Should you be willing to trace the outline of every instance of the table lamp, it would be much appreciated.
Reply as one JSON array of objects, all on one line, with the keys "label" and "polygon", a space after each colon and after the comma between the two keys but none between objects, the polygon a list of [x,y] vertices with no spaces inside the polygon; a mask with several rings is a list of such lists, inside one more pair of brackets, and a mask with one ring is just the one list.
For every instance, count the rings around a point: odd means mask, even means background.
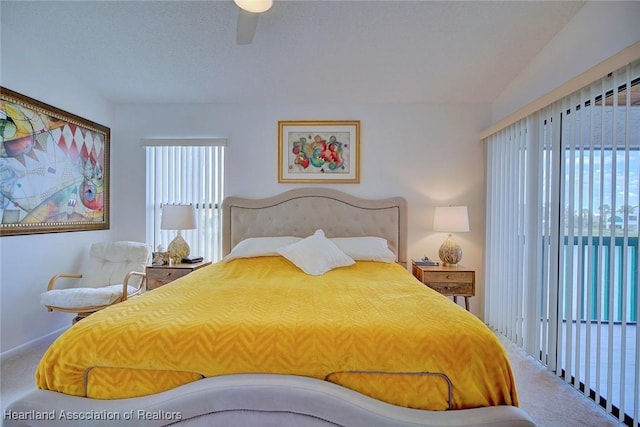
[{"label": "table lamp", "polygon": [[167,204],[162,207],[161,223],[160,228],[164,230],[177,230],[177,234],[173,241],[169,244],[168,249],[169,257],[173,263],[179,263],[190,254],[190,247],[181,235],[181,230],[193,229],[197,228],[195,207],[191,205]]},{"label": "table lamp", "polygon": [[[433,230],[450,233],[457,232],[468,232],[469,228],[468,213],[467,206],[449,206],[447,207],[436,207],[434,211],[433,226]],[[456,242],[451,233],[439,248],[439,256],[444,266],[456,266],[462,258],[462,249]]]}]

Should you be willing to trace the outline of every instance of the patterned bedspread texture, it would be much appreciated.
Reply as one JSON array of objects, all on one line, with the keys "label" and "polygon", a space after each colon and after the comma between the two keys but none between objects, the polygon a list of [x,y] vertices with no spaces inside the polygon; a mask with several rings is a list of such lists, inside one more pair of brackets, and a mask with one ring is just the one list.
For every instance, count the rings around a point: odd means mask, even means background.
[{"label": "patterned bedspread texture", "polygon": [[283,257],[258,257],[216,263],[196,271],[167,285],[98,312],[77,323],[56,340],[43,357],[36,371],[37,387],[72,395],[103,399],[119,399],[158,393],[206,377],[243,373],[270,373],[300,375],[327,380],[388,403],[417,409],[446,410],[449,406],[449,380],[452,385],[452,409],[502,405],[519,405],[511,367],[503,347],[493,332],[476,317],[416,280],[407,270],[396,264],[359,261],[354,265],[333,270],[321,276],[308,276]]}]

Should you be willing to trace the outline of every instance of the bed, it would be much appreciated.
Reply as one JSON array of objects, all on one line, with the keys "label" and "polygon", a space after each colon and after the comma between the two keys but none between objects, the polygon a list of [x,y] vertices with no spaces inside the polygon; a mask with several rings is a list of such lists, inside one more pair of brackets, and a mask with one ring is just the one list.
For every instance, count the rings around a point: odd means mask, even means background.
[{"label": "bed", "polygon": [[[43,425],[139,425],[410,426],[478,425],[497,426],[533,426],[533,421],[518,406],[517,393],[509,362],[497,338],[476,317],[419,283],[406,270],[407,207],[404,198],[365,200],[334,190],[304,188],[264,199],[226,198],[223,204],[223,251],[227,260],[198,270],[174,282],[84,319],[59,337],[44,356],[35,375],[39,389],[11,404],[5,414],[5,426]],[[374,248],[381,240],[391,256]]]}]

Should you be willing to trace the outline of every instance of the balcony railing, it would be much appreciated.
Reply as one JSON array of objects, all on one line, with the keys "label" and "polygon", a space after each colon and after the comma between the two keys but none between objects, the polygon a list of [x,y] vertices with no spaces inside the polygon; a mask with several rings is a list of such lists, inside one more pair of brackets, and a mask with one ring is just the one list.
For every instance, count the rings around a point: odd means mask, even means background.
[{"label": "balcony railing", "polygon": [[[569,257],[573,256],[573,275],[569,277],[564,288],[565,313],[569,303],[579,311],[579,320],[606,321],[633,323],[637,322],[638,264],[638,237],[606,236],[583,236],[571,238],[564,236],[564,247],[565,273]],[[568,285],[573,285],[571,294]],[[567,298],[570,293],[572,298]]]}]

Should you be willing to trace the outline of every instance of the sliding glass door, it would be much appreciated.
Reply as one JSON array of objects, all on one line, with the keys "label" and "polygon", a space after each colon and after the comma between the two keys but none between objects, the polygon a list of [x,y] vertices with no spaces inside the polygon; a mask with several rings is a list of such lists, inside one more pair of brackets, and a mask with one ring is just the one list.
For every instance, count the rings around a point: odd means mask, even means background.
[{"label": "sliding glass door", "polygon": [[636,63],[608,76],[487,139],[487,232],[485,278],[487,300],[485,317],[488,323],[519,344],[569,383],[629,425],[638,425],[640,377],[640,332],[636,325],[640,314],[638,228],[640,200],[640,65]]},{"label": "sliding glass door", "polygon": [[574,95],[563,103],[561,114],[561,128],[562,182],[560,219],[563,244],[560,253],[560,295],[557,356],[559,373],[576,387],[605,405],[608,410],[624,421],[624,412],[633,413],[637,402],[636,365],[638,346],[637,322],[638,312],[638,221],[637,210],[640,203],[640,100],[637,96],[638,81],[629,77],[628,70],[624,70]]}]

